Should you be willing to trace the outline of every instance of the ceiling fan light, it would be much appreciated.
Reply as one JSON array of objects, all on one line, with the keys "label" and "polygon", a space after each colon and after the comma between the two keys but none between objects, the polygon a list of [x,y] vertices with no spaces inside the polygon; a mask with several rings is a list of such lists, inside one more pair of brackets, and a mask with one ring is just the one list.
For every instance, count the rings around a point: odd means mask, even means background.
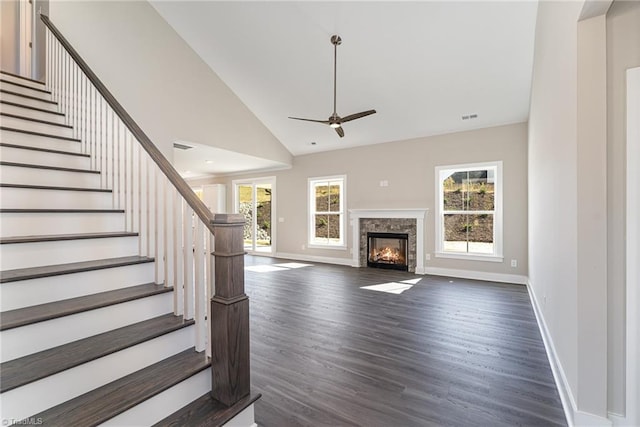
[{"label": "ceiling fan light", "polygon": [[330,127],[333,128],[337,128],[341,126],[339,122],[338,124],[337,122],[335,123],[330,123]]}]

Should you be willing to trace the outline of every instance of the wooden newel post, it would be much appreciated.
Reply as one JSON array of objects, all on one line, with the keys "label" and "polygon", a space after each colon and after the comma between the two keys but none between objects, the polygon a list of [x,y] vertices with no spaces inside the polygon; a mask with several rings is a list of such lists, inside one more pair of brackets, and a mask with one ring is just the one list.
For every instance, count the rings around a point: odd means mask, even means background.
[{"label": "wooden newel post", "polygon": [[244,291],[244,256],[243,229],[246,219],[240,214],[216,214],[213,221],[215,241],[214,257],[215,261],[215,288],[211,303],[212,378],[212,397],[223,404],[230,406],[242,398],[250,394],[249,314],[249,301]]}]

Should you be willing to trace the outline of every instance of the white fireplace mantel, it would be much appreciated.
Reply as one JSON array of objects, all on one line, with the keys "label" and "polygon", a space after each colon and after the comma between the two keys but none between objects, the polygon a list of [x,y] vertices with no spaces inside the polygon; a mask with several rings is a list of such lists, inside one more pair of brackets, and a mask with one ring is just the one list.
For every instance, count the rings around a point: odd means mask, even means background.
[{"label": "white fireplace mantel", "polygon": [[351,227],[353,231],[352,240],[353,244],[352,263],[352,267],[360,267],[360,218],[383,218],[416,219],[416,274],[426,274],[424,263],[424,222],[428,209],[349,209]]}]

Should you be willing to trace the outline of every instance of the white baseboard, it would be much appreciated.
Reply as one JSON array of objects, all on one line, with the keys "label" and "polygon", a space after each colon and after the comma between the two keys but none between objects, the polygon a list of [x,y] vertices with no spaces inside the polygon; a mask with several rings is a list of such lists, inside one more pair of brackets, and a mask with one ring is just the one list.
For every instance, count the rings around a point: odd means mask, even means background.
[{"label": "white baseboard", "polygon": [[528,278],[526,283],[532,305],[543,341],[553,375],[562,403],[567,422],[570,427],[593,426],[597,426],[608,427],[613,425],[611,419],[606,418],[578,410],[575,399],[572,393],[562,365],[558,357],[555,347],[533,288]]},{"label": "white baseboard", "polygon": [[301,254],[277,252],[274,256],[278,258],[282,258],[300,261],[306,261],[324,263],[341,265],[350,266],[352,265],[352,258],[341,258],[318,256]]},{"label": "white baseboard", "polygon": [[530,283],[527,279],[527,288],[545,348],[552,372],[561,400],[567,422],[570,427],[574,425],[574,414],[576,405],[563,369],[556,352],[551,336],[547,327],[534,290]]},{"label": "white baseboard", "polygon": [[610,419],[599,416],[585,412],[581,411],[574,411],[574,425],[578,427],[586,427],[590,426],[599,427],[612,427],[612,422]]},{"label": "white baseboard", "polygon": [[434,267],[426,267],[424,270],[425,274],[441,276],[445,276],[469,279],[471,279],[507,283],[521,284],[523,285],[527,284],[527,276],[509,274],[484,272],[480,271],[453,269]]},{"label": "white baseboard", "polygon": [[632,426],[632,423],[624,416],[616,413],[610,412],[609,411],[608,416],[609,420],[611,420],[613,426]]}]

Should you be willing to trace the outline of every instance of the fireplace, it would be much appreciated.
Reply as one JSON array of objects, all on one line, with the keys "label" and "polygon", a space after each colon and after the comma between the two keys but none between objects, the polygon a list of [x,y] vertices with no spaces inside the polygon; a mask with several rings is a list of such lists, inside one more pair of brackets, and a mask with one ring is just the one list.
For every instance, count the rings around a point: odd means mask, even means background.
[{"label": "fireplace", "polygon": [[393,233],[367,232],[367,266],[372,267],[408,271],[408,234],[404,233]]}]

